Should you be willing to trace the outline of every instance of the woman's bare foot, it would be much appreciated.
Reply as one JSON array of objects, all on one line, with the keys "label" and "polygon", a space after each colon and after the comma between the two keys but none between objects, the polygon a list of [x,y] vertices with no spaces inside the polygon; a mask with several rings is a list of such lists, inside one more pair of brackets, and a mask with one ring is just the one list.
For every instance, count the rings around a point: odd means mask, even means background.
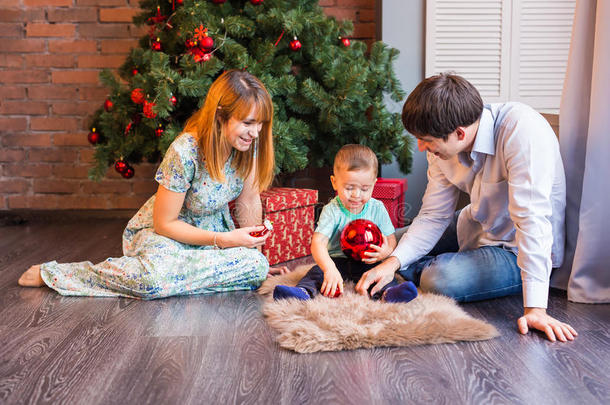
[{"label": "woman's bare foot", "polygon": [[41,287],[45,285],[45,284],[40,274],[40,264],[32,266],[26,271],[22,274],[18,281],[18,285],[26,287]]}]

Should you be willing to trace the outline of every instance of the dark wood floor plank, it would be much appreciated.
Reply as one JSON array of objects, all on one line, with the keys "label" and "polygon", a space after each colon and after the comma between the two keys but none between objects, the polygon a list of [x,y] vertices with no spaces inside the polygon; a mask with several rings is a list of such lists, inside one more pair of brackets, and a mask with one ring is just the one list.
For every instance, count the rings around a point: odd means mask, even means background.
[{"label": "dark wood floor plank", "polygon": [[1,228],[0,255],[0,403],[85,403],[89,404],[160,403],[319,403],[360,404],[446,403],[577,404],[610,403],[610,305],[585,305],[568,302],[564,292],[551,291],[549,313],[573,325],[581,335],[569,344],[551,343],[540,333],[518,334],[515,321],[522,313],[522,298],[517,296],[462,305],[470,315],[490,321],[502,335],[490,341],[310,354],[302,355],[279,348],[261,313],[262,298],[253,292],[243,292],[180,297],[151,301],[111,298],[86,298],[62,297],[48,288],[26,289],[15,285],[19,275],[31,264],[53,259],[63,262],[88,260],[98,262],[108,257],[121,255],[121,233],[127,221],[119,219],[31,223]]}]

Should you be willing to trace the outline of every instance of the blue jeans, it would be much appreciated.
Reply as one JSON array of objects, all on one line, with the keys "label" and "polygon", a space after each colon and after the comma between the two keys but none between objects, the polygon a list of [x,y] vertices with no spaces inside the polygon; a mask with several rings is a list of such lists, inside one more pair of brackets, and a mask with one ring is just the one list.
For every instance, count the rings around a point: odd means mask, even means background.
[{"label": "blue jeans", "polygon": [[[399,270],[399,274],[407,280],[414,282],[422,291],[437,293],[451,297],[460,302],[469,302],[518,294],[522,292],[522,283],[516,255],[512,252],[504,249],[500,246],[486,246],[471,250],[459,252],[456,228],[457,214],[437,244],[430,253],[403,269]],[[403,228],[396,231],[397,241],[408,228]]]}]

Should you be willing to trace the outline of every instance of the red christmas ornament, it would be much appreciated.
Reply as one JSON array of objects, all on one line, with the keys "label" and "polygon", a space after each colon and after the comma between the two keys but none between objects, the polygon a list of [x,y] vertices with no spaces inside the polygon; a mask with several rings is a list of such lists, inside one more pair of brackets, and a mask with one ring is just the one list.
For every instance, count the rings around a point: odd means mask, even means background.
[{"label": "red christmas ornament", "polygon": [[99,141],[99,135],[96,131],[96,128],[92,128],[87,137],[88,141],[93,145],[97,144]]},{"label": "red christmas ornament", "polygon": [[336,298],[340,296],[341,296],[341,292],[339,288],[337,288],[334,295],[329,297],[330,298]]},{"label": "red christmas ornament", "polygon": [[184,0],[176,0],[176,3],[179,5],[183,5]]},{"label": "red christmas ornament", "polygon": [[177,102],[177,99],[173,94],[170,98],[170,102],[171,102],[173,106],[176,106]]},{"label": "red christmas ornament", "polygon": [[157,6],[157,11],[156,16],[148,18],[148,20],[147,21],[149,25],[152,25],[157,23],[161,23],[166,20],[166,16],[162,15],[160,11],[160,6]]},{"label": "red christmas ornament", "polygon": [[111,111],[113,107],[113,103],[108,99],[106,99],[104,103],[104,108],[106,112],[107,112]]},{"label": "red christmas ornament", "polygon": [[151,119],[156,117],[158,115],[153,111],[153,107],[155,106],[155,103],[146,101],[144,101],[143,108],[143,112],[144,116]]},{"label": "red christmas ornament", "polygon": [[135,173],[134,169],[130,166],[126,166],[128,167],[120,174],[126,179],[129,179],[133,177]]},{"label": "red christmas ornament", "polygon": [[213,0],[213,3],[216,4],[222,4],[226,2],[226,0]]},{"label": "red christmas ornament", "polygon": [[250,232],[250,235],[254,237],[261,237],[273,230],[273,226],[271,222],[267,219],[266,218],[263,224],[264,228],[264,229],[257,231]]},{"label": "red christmas ornament", "polygon": [[161,43],[159,38],[157,38],[151,45],[151,49],[155,51],[161,51],[162,49]]},{"label": "red christmas ornament", "polygon": [[211,59],[212,55],[209,53],[204,53],[201,58],[202,61],[205,62],[209,61]]},{"label": "red christmas ornament", "polygon": [[135,88],[131,93],[131,99],[134,103],[138,104],[142,104],[145,100],[145,96],[143,90],[139,88]]},{"label": "red christmas ornament", "polygon": [[164,129],[161,123],[155,131],[155,133],[157,137],[161,137],[162,136],[164,132]]},{"label": "red christmas ornament", "polygon": [[134,76],[138,74],[139,72],[137,68],[133,68],[132,71],[132,75]]},{"label": "red christmas ornament", "polygon": [[349,39],[347,38],[342,38],[341,40],[342,44],[346,47],[349,47],[351,43]]},{"label": "red christmas ornament", "polygon": [[263,3],[263,0],[250,0],[253,5],[259,5]]},{"label": "red christmas ornament", "polygon": [[185,43],[186,48],[188,49],[195,48],[193,47],[197,46],[197,42],[190,38],[186,40]]},{"label": "red christmas ornament", "polygon": [[367,257],[363,254],[368,251],[373,252],[375,251],[369,247],[373,245],[381,246],[383,239],[380,229],[371,221],[363,219],[357,219],[347,224],[341,232],[340,241],[340,245],[342,250],[347,256],[359,261]]},{"label": "red christmas ornament", "polygon": [[302,46],[301,42],[296,38],[298,37],[294,37],[294,38],[289,44],[290,49],[293,51],[298,51]]},{"label": "red christmas ornament", "polygon": [[116,171],[121,174],[123,174],[129,166],[129,164],[125,161],[122,159],[116,161],[114,166]]},{"label": "red christmas ornament", "polygon": [[213,49],[214,46],[214,42],[212,38],[208,36],[204,36],[200,41],[200,46],[204,51],[208,52]]},{"label": "red christmas ornament", "polygon": [[133,123],[131,120],[126,127],[124,133],[126,136],[129,133],[133,125]]}]

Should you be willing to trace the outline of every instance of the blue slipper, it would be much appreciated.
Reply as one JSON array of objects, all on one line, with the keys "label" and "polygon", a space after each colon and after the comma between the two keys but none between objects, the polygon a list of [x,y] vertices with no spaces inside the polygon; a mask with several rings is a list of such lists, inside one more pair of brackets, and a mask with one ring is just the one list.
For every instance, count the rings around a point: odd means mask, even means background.
[{"label": "blue slipper", "polygon": [[286,299],[291,298],[296,298],[300,300],[307,300],[311,299],[310,295],[305,289],[298,287],[294,287],[283,285],[277,285],[274,290],[273,295],[274,300]]},{"label": "blue slipper", "polygon": [[417,289],[413,282],[409,281],[404,282],[399,285],[389,288],[384,292],[383,299],[387,302],[396,303],[400,302],[405,303],[410,301],[417,297],[418,294]]}]

